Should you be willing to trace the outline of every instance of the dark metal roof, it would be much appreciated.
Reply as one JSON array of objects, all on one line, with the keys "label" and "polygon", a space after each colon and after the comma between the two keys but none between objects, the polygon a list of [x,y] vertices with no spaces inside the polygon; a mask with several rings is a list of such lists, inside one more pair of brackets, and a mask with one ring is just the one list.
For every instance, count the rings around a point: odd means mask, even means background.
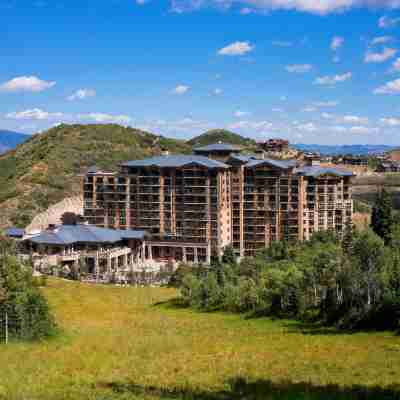
[{"label": "dark metal roof", "polygon": [[211,144],[206,146],[200,147],[194,149],[194,152],[213,152],[218,151],[227,152],[236,152],[240,151],[240,147],[231,144],[221,143],[217,143],[215,144]]},{"label": "dark metal roof", "polygon": [[349,176],[354,176],[354,174],[350,171],[342,169],[329,167],[311,166],[303,166],[305,167],[297,168],[295,171],[296,174],[312,177],[317,177],[323,175],[329,175],[344,176],[342,177]]},{"label": "dark metal roof", "polygon": [[229,159],[228,162],[229,164],[229,161],[239,161],[243,163],[247,163],[251,160],[253,160],[257,159],[256,156],[252,155],[246,155],[236,154],[232,154]]},{"label": "dark metal roof", "polygon": [[66,245],[77,243],[115,243],[125,239],[144,239],[145,235],[145,231],[127,230],[114,230],[105,228],[101,228],[89,225],[63,225],[52,230],[48,230],[41,233],[28,239],[29,240],[34,243],[41,244]]},{"label": "dark metal roof", "polygon": [[168,155],[166,156],[158,156],[141,160],[135,160],[126,162],[121,164],[122,166],[133,167],[149,167],[153,166],[161,168],[177,168],[185,166],[192,164],[196,164],[210,169],[217,168],[229,168],[226,164],[203,156],[193,155]]},{"label": "dark metal roof", "polygon": [[295,167],[296,165],[296,161],[292,160],[284,160],[264,159],[251,159],[246,166],[247,167],[252,168],[260,165],[267,164],[276,167],[280,169],[290,169]]},{"label": "dark metal roof", "polygon": [[20,238],[22,238],[23,237],[25,233],[24,229],[17,228],[13,227],[6,229],[6,231],[5,232],[7,237]]}]

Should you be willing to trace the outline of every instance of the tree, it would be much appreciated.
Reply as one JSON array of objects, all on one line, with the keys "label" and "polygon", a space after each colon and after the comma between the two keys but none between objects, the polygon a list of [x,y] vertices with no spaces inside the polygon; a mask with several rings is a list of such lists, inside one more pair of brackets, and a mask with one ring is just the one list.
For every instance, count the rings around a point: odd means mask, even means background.
[{"label": "tree", "polygon": [[233,246],[228,246],[224,249],[224,253],[222,257],[222,261],[223,263],[232,265],[236,263],[236,256],[232,247]]},{"label": "tree", "polygon": [[371,227],[374,232],[383,239],[386,245],[390,243],[391,230],[393,222],[392,202],[390,194],[383,188],[377,195],[372,211],[371,220]]}]

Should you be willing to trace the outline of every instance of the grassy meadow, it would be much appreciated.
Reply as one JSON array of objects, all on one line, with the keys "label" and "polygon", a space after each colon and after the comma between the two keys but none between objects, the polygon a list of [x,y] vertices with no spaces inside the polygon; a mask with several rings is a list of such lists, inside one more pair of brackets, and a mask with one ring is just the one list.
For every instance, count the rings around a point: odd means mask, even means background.
[{"label": "grassy meadow", "polygon": [[324,399],[400,399],[400,363],[400,338],[391,333],[372,333],[340,334],[332,330],[312,328],[288,321],[274,321],[265,318],[247,319],[243,316],[218,313],[200,313],[180,307],[169,301],[178,295],[174,289],[97,286],[51,279],[45,291],[62,332],[56,337],[42,343],[14,343],[0,346],[0,400],[119,399],[192,399],[196,400],[257,399],[319,400]]}]

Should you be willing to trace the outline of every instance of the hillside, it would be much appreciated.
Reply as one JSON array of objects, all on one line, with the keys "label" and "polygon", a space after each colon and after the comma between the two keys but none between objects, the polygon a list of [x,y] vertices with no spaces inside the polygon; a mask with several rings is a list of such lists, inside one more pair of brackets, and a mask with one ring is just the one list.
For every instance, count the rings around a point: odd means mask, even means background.
[{"label": "hillside", "polygon": [[251,139],[243,137],[233,132],[227,130],[221,129],[215,129],[206,132],[192,139],[187,142],[190,146],[194,147],[198,147],[216,143],[220,142],[232,144],[250,148],[254,146],[256,142]]},{"label": "hillside", "polygon": [[31,136],[20,133],[11,131],[4,130],[0,130],[0,154],[16,147],[17,145],[22,143],[26,141],[26,140]]},{"label": "hillside", "polygon": [[185,142],[166,138],[135,129],[122,127],[117,125],[60,125],[44,133],[33,136],[14,150],[8,152],[0,157],[0,207],[2,211],[0,215],[0,227],[12,224],[23,226],[27,225],[36,213],[44,210],[65,198],[79,194],[79,172],[94,164],[104,168],[113,169],[122,161],[160,154],[162,149],[168,150],[172,153],[190,152],[190,148]]}]

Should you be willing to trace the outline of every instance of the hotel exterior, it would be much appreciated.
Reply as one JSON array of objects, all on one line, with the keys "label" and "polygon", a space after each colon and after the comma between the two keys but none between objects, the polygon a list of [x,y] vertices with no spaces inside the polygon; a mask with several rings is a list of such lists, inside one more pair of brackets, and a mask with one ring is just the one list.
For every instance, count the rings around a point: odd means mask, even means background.
[{"label": "hotel exterior", "polygon": [[91,225],[122,230],[144,230],[149,236],[146,242],[145,257],[162,261],[209,263],[212,256],[221,257],[225,247],[232,245],[238,256],[253,256],[257,250],[267,247],[275,240],[301,241],[309,239],[313,232],[331,230],[341,235],[347,223],[351,221],[353,212],[351,172],[333,168],[324,168],[318,165],[300,165],[295,161],[286,161],[267,159],[261,156],[241,155],[239,149],[231,145],[217,144],[195,149],[194,155],[178,155],[162,156],[122,163],[117,173],[111,173],[91,167],[82,178],[82,189],[84,197],[84,217]]}]

